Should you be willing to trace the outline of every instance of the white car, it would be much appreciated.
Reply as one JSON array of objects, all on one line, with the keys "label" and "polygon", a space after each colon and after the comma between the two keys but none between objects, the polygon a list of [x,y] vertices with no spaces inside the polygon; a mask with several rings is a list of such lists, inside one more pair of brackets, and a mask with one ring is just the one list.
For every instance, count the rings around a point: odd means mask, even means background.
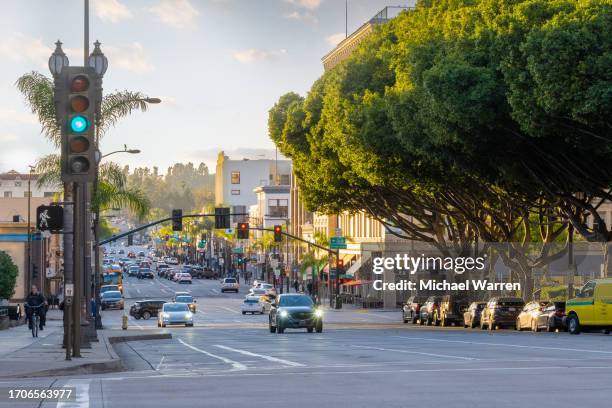
[{"label": "white car", "polygon": [[179,263],[178,259],[173,257],[169,258],[168,258],[166,262],[171,265],[178,265]]},{"label": "white car", "polygon": [[261,283],[258,287],[258,289],[262,289],[266,290],[266,294],[272,294],[273,296],[277,296],[277,291],[275,287],[271,284],[265,283]]},{"label": "white car", "polygon": [[194,323],[193,322],[193,313],[191,312],[187,303],[165,303],[162,308],[162,309],[158,314],[158,327],[166,327],[166,325],[179,324],[183,324],[188,327],[192,327]]},{"label": "white car", "polygon": [[177,273],[174,278],[175,282],[179,283],[179,284],[183,283],[192,284],[192,276],[188,273]]},{"label": "white car", "polygon": [[239,285],[236,278],[224,278],[221,283],[221,292],[223,293],[227,291],[232,291],[238,293],[239,291]]},{"label": "white car", "polygon": [[264,314],[270,308],[270,304],[266,302],[263,302],[259,296],[247,296],[241,305],[241,310],[243,315],[248,313],[255,314],[255,313]]}]

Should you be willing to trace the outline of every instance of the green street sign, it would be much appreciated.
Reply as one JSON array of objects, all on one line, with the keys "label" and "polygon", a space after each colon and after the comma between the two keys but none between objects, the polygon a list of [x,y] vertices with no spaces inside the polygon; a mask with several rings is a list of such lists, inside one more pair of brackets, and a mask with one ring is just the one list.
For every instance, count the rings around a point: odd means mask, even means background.
[{"label": "green street sign", "polygon": [[205,248],[206,244],[206,240],[201,240],[198,245],[198,247],[202,249]]},{"label": "green street sign", "polygon": [[346,239],[345,237],[339,237],[335,236],[330,238],[330,249],[345,249],[347,248]]}]

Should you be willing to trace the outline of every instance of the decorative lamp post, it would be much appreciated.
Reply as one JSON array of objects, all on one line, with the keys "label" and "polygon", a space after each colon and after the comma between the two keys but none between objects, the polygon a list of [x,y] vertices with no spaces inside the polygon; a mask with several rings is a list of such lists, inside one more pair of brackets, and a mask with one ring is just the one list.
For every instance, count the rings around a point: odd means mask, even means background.
[{"label": "decorative lamp post", "polygon": [[69,66],[69,60],[62,48],[62,42],[58,40],[55,44],[56,48],[52,55],[50,57],[48,62],[48,66],[50,71],[54,77],[57,77],[61,72],[63,68]]}]

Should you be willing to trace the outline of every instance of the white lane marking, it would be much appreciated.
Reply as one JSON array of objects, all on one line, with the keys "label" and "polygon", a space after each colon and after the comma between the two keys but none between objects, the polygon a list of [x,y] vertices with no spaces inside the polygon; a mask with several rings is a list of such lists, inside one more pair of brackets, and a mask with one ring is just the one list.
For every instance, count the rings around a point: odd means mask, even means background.
[{"label": "white lane marking", "polygon": [[216,289],[210,289],[210,293],[211,292],[214,294],[219,294],[220,292]]},{"label": "white lane marking", "polygon": [[89,408],[89,392],[90,384],[91,380],[69,380],[63,385],[66,387],[74,387],[76,390],[76,401],[66,401],[58,402],[57,408]]},{"label": "white lane marking", "polygon": [[281,363],[281,364],[294,367],[304,367],[305,365],[303,364],[286,360],[270,356],[251,352],[246,350],[237,349],[229,347],[222,345],[214,345],[215,347],[234,352],[253,357],[258,357],[269,361]]},{"label": "white lane marking", "polygon": [[451,358],[465,360],[478,360],[475,358],[465,357],[459,356],[440,354],[436,354],[423,352],[411,351],[399,349],[393,349],[377,347],[369,346],[356,345],[352,345],[353,347],[358,348],[368,349],[382,351],[399,352],[397,353],[413,354],[429,356],[444,358]]},{"label": "white lane marking", "polygon": [[232,364],[232,371],[239,371],[248,370],[247,366],[239,362],[234,361],[224,357],[216,355],[200,349],[185,342],[179,338],[179,342],[189,348],[193,350],[209,356],[216,359],[220,360],[227,364]]},{"label": "white lane marking", "polygon": [[156,371],[160,371],[159,370],[165,358],[165,354],[160,360],[160,361],[156,368]]},{"label": "white lane marking", "polygon": [[393,337],[412,340],[421,340],[439,342],[457,343],[466,344],[483,345],[487,346],[510,347],[516,348],[539,349],[547,350],[564,351],[582,352],[591,353],[612,354],[612,351],[603,351],[587,349],[582,349],[566,348],[546,346],[536,346],[501,343],[477,342],[470,341],[454,340],[436,339],[415,337],[401,336],[393,336]]}]

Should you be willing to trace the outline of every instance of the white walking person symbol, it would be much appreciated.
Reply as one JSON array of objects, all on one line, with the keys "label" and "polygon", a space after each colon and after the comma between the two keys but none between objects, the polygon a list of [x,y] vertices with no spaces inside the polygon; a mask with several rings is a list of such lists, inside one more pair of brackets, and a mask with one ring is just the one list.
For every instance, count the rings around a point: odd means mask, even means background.
[{"label": "white walking person symbol", "polygon": [[46,228],[48,229],[49,228],[48,221],[50,218],[50,216],[48,214],[48,210],[44,210],[44,211],[40,213],[39,220],[39,229]]}]

